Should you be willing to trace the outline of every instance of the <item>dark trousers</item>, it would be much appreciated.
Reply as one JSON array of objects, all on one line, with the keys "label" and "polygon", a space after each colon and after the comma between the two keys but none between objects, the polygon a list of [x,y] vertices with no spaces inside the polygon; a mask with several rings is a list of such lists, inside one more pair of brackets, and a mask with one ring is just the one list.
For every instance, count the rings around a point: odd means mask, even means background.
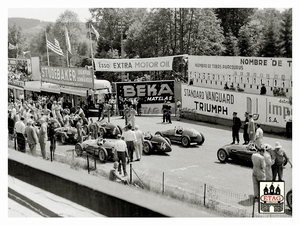
[{"label": "dark trousers", "polygon": [[249,140],[249,135],[247,131],[247,130],[248,129],[244,130],[243,137],[245,143],[249,143],[250,139]]},{"label": "dark trousers", "polygon": [[48,138],[50,139],[50,150],[54,153],[56,149],[56,139],[53,137]]},{"label": "dark trousers", "polygon": [[276,179],[278,173],[278,180],[281,181],[282,181],[283,175],[283,165],[272,165],[272,167],[273,181],[277,180]]},{"label": "dark trousers", "polygon": [[117,151],[118,160],[119,164],[118,166],[118,170],[121,174],[121,166],[122,166],[124,174],[125,176],[126,170],[126,152],[119,152]]},{"label": "dark trousers", "polygon": [[163,112],[163,122],[168,122],[167,117],[167,112]]},{"label": "dark trousers", "polygon": [[234,127],[232,129],[232,138],[234,143],[236,139],[239,144],[240,139],[239,141],[239,129]]},{"label": "dark trousers", "polygon": [[16,133],[17,135],[17,141],[18,147],[18,151],[25,152],[25,138],[23,134],[21,133]]},{"label": "dark trousers", "polygon": [[171,113],[167,113],[166,116],[166,122],[172,123],[171,122]]},{"label": "dark trousers", "polygon": [[286,125],[286,134],[287,138],[292,138],[292,122],[287,122]]},{"label": "dark trousers", "polygon": [[134,160],[133,159],[133,153],[135,149],[134,144],[134,142],[132,141],[126,141],[128,152],[130,161]]},{"label": "dark trousers", "polygon": [[[99,121],[102,115],[103,110],[98,110],[98,119]],[[103,117],[101,118],[104,118],[104,114]]]}]

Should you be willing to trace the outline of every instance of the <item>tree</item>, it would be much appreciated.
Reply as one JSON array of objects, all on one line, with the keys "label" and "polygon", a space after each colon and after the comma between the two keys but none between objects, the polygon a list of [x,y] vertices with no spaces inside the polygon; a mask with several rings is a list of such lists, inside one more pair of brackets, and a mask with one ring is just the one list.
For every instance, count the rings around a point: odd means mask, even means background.
[{"label": "tree", "polygon": [[250,16],[253,14],[254,10],[253,8],[216,8],[214,10],[217,16],[217,18],[221,20],[221,25],[224,31],[225,36],[230,30],[234,36],[238,38],[239,29],[250,21]]},{"label": "tree", "polygon": [[24,38],[22,35],[22,30],[21,28],[16,26],[16,24],[12,24],[14,25],[8,27],[8,43],[16,47],[15,49],[8,49],[8,57],[11,58],[15,58],[19,55],[21,54],[22,50],[22,45]]},{"label": "tree", "polygon": [[283,18],[281,23],[280,36],[281,43],[280,44],[281,50],[282,48],[283,56],[286,57],[291,58],[292,56],[292,9],[288,9],[283,12]]},{"label": "tree", "polygon": [[225,47],[224,56],[237,56],[239,55],[239,51],[238,40],[232,33],[233,32],[229,31],[226,36],[225,38],[224,45]]}]

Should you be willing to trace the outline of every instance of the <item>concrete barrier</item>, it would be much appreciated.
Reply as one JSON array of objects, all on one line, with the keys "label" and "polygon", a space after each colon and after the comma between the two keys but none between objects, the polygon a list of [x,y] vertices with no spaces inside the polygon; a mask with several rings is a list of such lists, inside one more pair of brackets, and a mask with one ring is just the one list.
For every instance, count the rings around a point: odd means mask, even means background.
[{"label": "concrete barrier", "polygon": [[128,186],[127,186],[89,175],[84,171],[76,171],[63,164],[48,161],[9,149],[8,166],[8,174],[18,179],[74,202],[108,217],[211,217],[218,216],[213,213],[204,209],[202,210],[187,206],[186,204],[176,201]]}]

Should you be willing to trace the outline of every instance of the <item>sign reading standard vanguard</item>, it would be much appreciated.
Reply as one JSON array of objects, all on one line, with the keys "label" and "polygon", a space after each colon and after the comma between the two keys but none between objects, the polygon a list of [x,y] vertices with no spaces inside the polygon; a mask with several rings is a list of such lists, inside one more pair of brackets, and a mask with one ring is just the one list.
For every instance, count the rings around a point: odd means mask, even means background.
[{"label": "sign reading standard vanguard", "polygon": [[120,82],[116,83],[116,89],[118,98],[119,97],[126,98],[130,99],[139,98],[142,104],[144,104],[163,103],[165,99],[166,100],[171,102],[172,104],[174,101],[174,81],[150,81],[146,82]]},{"label": "sign reading standard vanguard", "polygon": [[73,86],[85,88],[94,88],[94,86],[93,71],[90,69],[84,68],[80,68],[58,67],[54,67],[42,66],[41,69],[41,79],[44,83],[45,82],[53,83],[65,86]]}]

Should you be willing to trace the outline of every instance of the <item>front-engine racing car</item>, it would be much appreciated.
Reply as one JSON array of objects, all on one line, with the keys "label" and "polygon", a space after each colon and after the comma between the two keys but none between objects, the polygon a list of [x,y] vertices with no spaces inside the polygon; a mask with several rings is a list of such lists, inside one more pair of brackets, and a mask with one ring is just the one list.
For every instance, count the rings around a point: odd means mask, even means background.
[{"label": "front-engine racing car", "polygon": [[159,152],[170,152],[172,151],[171,146],[171,141],[167,138],[157,134],[155,135],[153,135],[148,132],[144,136],[143,148],[143,152],[147,155],[149,155],[156,151]]},{"label": "front-engine racing car", "polygon": [[[220,162],[226,162],[230,159],[234,160],[235,161],[242,162],[250,164],[252,164],[252,160],[251,158],[253,154],[257,152],[257,148],[256,148],[255,144],[251,143],[247,145],[228,144],[220,148],[217,152],[217,157]],[[273,151],[275,150],[270,150],[270,153],[274,155]],[[288,164],[287,163],[287,160],[285,160],[284,165]]]},{"label": "front-engine racing car", "polygon": [[189,147],[192,144],[202,145],[204,143],[205,139],[204,135],[192,128],[187,128],[183,129],[182,127],[175,127],[175,129],[171,129],[164,131],[158,131],[154,134],[162,135],[160,136],[167,137],[171,142],[175,142],[180,143],[185,147]]},{"label": "front-engine racing car", "polygon": [[91,155],[92,155],[99,158],[100,162],[104,163],[109,160],[113,161],[114,156],[113,151],[114,142],[113,141],[104,139],[100,137],[101,138],[96,139],[83,141],[82,143],[77,143],[75,146],[75,151],[77,155],[78,156],[82,156],[84,151]]}]

